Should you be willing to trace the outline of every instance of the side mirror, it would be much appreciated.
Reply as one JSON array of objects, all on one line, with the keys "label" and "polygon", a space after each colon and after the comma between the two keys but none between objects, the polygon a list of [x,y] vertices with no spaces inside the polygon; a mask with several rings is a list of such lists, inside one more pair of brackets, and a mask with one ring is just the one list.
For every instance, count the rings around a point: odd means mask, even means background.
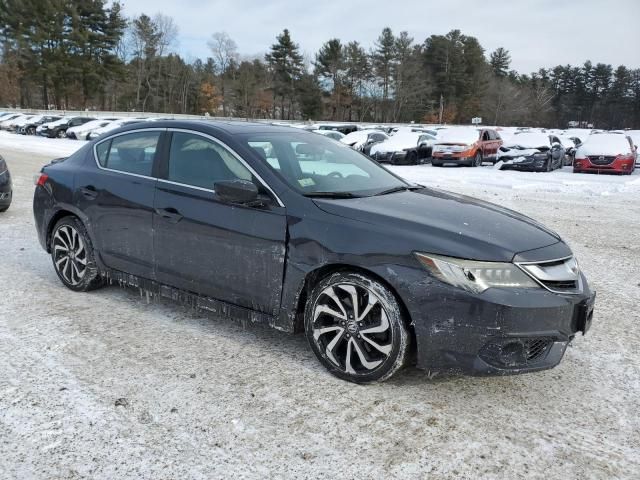
[{"label": "side mirror", "polygon": [[245,180],[239,180],[222,181],[214,183],[214,189],[218,197],[224,202],[236,204],[249,204],[258,201],[258,188],[253,182]]}]

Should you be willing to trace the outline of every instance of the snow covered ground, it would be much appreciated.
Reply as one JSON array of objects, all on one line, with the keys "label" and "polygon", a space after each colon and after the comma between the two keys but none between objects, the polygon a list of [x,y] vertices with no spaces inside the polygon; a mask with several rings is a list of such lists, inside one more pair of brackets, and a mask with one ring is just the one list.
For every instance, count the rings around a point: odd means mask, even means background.
[{"label": "snow covered ground", "polygon": [[342,382],[329,375],[315,359],[302,336],[291,336],[257,326],[245,326],[163,301],[149,303],[136,291],[111,287],[83,295],[63,288],[36,239],[31,210],[34,175],[49,159],[70,153],[83,142],[23,137],[0,132],[0,153],[6,158],[14,179],[14,204],[0,219],[0,478],[182,479],[239,478],[557,478],[572,479],[637,478],[640,471],[640,278],[640,172],[628,177],[576,175],[566,170],[549,173],[501,172],[489,166],[478,168],[390,167],[410,180],[473,195],[524,212],[560,232],[572,246],[598,295],[593,328],[586,337],[578,337],[558,368],[547,372],[504,378],[427,378],[423,372],[409,369],[388,383],[363,387]]}]

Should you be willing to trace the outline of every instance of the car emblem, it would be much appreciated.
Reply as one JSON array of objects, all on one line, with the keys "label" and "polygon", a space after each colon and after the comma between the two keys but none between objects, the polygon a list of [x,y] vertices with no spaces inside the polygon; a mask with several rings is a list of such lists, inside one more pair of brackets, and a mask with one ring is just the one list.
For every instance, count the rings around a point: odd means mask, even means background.
[{"label": "car emblem", "polygon": [[605,157],[604,156],[600,156],[599,159],[600,161],[604,161],[605,159]]}]

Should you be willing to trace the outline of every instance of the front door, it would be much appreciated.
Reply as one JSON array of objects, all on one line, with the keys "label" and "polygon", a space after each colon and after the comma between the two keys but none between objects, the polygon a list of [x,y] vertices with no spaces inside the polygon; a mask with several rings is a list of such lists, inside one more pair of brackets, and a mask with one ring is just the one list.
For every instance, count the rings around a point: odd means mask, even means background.
[{"label": "front door", "polygon": [[174,131],[171,135],[171,145],[162,176],[157,185],[154,206],[154,249],[156,253],[156,275],[160,282],[237,305],[269,314],[275,314],[279,308],[285,262],[286,220],[285,209],[272,197],[263,205],[254,207],[224,203],[214,193],[214,182],[237,179],[254,181],[260,187],[260,182],[237,156],[214,138],[194,132]]},{"label": "front door", "polygon": [[96,147],[98,167],[92,166],[77,172],[77,196],[76,203],[89,218],[89,227],[93,235],[97,252],[105,265],[116,270],[147,278],[153,278],[153,254],[152,215],[156,181],[152,172],[158,146],[163,130],[156,129],[122,134],[98,143]]}]

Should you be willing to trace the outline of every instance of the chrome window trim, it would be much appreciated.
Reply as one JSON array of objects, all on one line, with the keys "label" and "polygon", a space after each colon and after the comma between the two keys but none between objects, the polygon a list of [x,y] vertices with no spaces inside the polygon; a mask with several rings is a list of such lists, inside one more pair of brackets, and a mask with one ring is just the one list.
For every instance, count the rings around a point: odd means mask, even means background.
[{"label": "chrome window trim", "polygon": [[163,183],[173,185],[189,188],[197,190],[211,193],[215,193],[215,190],[186,184],[158,178],[157,180],[159,183]]},{"label": "chrome window trim", "polygon": [[273,196],[277,201],[279,206],[285,208],[284,204],[279,197],[263,178],[234,150],[224,143],[215,137],[206,133],[182,128],[151,127],[149,128],[131,130],[111,135],[97,142],[93,146],[93,150],[94,160],[98,169],[102,170],[161,182],[213,193],[215,193],[215,190],[176,182],[151,176],[147,176],[109,168],[101,166],[98,158],[97,147],[101,144],[123,135],[152,131],[153,132],[176,132],[187,133],[201,136],[210,140],[229,151],[232,155],[235,158],[249,170]]},{"label": "chrome window trim", "polygon": [[576,281],[577,285],[576,290],[555,290],[549,287],[536,277],[529,272],[524,266],[529,265],[541,265],[563,261],[563,262],[575,257],[573,254],[568,256],[549,260],[529,262],[513,262],[518,268],[531,278],[543,288],[553,293],[568,295],[578,295],[582,293],[584,289],[581,272],[581,271],[578,267],[578,273]]},{"label": "chrome window trim", "polygon": [[[255,178],[259,180],[262,185],[271,193],[278,203],[280,207],[285,207],[285,206],[278,196],[268,184],[241,156],[226,144],[217,138],[206,133],[188,129],[178,128],[170,128],[167,129],[168,132],[177,132],[197,135],[208,139],[219,145],[228,151],[246,168],[250,171]],[[216,193],[212,188],[211,190],[201,187],[193,186],[170,181],[171,180],[157,179],[166,183],[171,183],[182,186]]]},{"label": "chrome window trim", "polygon": [[165,128],[148,128],[146,129],[132,130],[111,135],[98,142],[93,145],[94,162],[95,161],[97,167],[101,170],[122,174],[132,176],[139,178],[143,178],[151,180],[159,180],[155,177],[149,176],[108,168],[101,165],[98,158],[97,149],[98,145],[113,140],[113,139],[124,135],[137,133],[150,131],[154,132],[158,132],[162,133],[168,130]]}]

